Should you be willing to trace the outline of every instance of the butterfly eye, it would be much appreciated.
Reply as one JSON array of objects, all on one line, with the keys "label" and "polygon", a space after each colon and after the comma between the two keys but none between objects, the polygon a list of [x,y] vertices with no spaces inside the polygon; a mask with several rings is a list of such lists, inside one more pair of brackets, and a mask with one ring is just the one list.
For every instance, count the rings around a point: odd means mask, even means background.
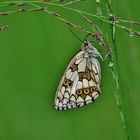
[{"label": "butterfly eye", "polygon": [[84,89],[84,93],[87,94],[89,94],[89,89]]},{"label": "butterfly eye", "polygon": [[71,87],[72,85],[72,81],[68,79],[65,79],[64,84],[63,85],[67,88]]},{"label": "butterfly eye", "polygon": [[90,90],[92,92],[96,92],[97,91],[97,87],[93,86],[95,87],[91,87]]},{"label": "butterfly eye", "polygon": [[77,94],[80,95],[82,94],[82,90],[80,88],[78,91],[77,89]]},{"label": "butterfly eye", "polygon": [[94,87],[94,91],[96,92],[97,91],[97,87]]},{"label": "butterfly eye", "polygon": [[64,81],[64,85],[67,85],[68,84],[68,80],[67,79]]},{"label": "butterfly eye", "polygon": [[70,88],[72,86],[72,82],[69,82],[68,86],[69,85]]}]

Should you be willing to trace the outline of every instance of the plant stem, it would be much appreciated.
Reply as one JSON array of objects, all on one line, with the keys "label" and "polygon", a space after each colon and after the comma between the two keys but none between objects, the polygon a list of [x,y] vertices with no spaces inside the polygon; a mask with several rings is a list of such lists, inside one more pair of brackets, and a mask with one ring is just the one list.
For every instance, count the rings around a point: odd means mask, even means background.
[{"label": "plant stem", "polygon": [[74,9],[70,7],[68,7],[63,4],[49,2],[39,1],[28,1],[24,0],[26,1],[14,1],[0,2],[1,7],[2,6],[13,3],[13,4],[16,3],[30,3],[28,4],[32,3],[45,4],[49,5],[56,6],[72,11],[77,12],[75,13],[87,15],[95,18],[99,20],[112,25],[113,24],[114,24],[114,26],[121,29],[126,31],[131,34],[134,35],[140,36],[140,32],[138,32],[134,30],[118,24],[115,24],[110,21],[107,19],[108,17],[98,15],[89,13],[87,12],[76,9]]},{"label": "plant stem", "polygon": [[126,110],[125,96],[123,95],[122,94],[122,90],[120,84],[120,79],[119,70],[118,55],[116,43],[115,38],[114,40],[112,36],[113,44],[113,52],[112,50],[113,54],[113,60],[114,66],[115,67],[111,68],[111,72],[115,81],[116,89],[115,94],[114,92],[116,100],[116,101],[119,108],[122,121],[126,134],[127,138],[127,140],[128,140],[132,139],[130,137],[129,127],[128,120],[127,110],[126,112],[127,108]]},{"label": "plant stem", "polygon": [[[114,80],[115,82],[116,87],[116,91],[114,93],[116,101],[116,103],[120,111],[120,115],[122,120],[123,126],[126,133],[127,140],[128,140],[132,139],[130,137],[129,127],[128,120],[127,111],[125,101],[124,99],[126,98],[122,95],[122,90],[120,84],[119,66],[118,57],[117,47],[116,43],[116,39],[115,34],[116,36],[115,27],[115,23],[116,22],[112,21],[113,24],[111,25],[112,33],[112,39],[113,45],[112,47],[113,51],[112,49],[113,59],[113,63],[114,63],[112,67],[109,68],[111,68],[111,72]],[[107,6],[108,4],[109,11],[112,17],[116,16],[115,15],[115,14],[111,6],[111,4],[108,0]],[[113,4],[114,2],[114,0],[113,0]],[[111,59],[112,61],[112,58]]]}]

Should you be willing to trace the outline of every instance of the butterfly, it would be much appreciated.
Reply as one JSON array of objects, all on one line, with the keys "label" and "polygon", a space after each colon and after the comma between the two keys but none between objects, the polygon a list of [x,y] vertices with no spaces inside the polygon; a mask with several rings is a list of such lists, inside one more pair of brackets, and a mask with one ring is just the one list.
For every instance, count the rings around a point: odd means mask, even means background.
[{"label": "butterfly", "polygon": [[91,43],[88,41],[84,41],[80,51],[74,56],[68,65],[66,70],[58,86],[55,97],[55,103],[54,101],[55,107],[56,109],[60,110],[64,110],[72,108],[77,108],[88,104],[96,100],[96,98],[100,95],[101,91],[100,91],[101,71],[99,62],[97,58],[99,57],[102,58],[100,54],[95,47],[93,47]]}]

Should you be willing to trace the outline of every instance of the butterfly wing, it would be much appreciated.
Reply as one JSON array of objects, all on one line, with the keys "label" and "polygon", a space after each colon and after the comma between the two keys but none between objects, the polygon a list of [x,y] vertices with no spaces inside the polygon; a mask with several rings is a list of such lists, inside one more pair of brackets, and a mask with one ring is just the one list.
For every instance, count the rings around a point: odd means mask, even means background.
[{"label": "butterfly wing", "polygon": [[100,90],[99,88],[101,75],[99,62],[98,61],[95,57],[91,57],[88,52],[85,51],[81,51],[75,55],[69,64],[61,80],[56,93],[55,100],[55,108],[60,110],[65,109],[80,107],[89,103],[93,102],[100,94]]}]

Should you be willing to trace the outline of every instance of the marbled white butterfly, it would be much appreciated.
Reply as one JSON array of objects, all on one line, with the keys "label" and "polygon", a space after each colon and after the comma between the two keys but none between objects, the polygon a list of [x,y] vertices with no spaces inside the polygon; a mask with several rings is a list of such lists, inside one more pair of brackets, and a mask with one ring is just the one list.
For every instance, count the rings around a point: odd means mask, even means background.
[{"label": "marbled white butterfly", "polygon": [[100,89],[101,73],[99,61],[98,62],[97,58],[100,57],[102,58],[100,54],[95,47],[92,46],[90,42],[87,41],[86,40],[82,46],[81,51],[80,51],[73,57],[68,66],[58,86],[55,98],[55,108],[59,110],[65,110],[67,109],[80,107],[84,105],[88,104],[94,101],[100,94]]}]

